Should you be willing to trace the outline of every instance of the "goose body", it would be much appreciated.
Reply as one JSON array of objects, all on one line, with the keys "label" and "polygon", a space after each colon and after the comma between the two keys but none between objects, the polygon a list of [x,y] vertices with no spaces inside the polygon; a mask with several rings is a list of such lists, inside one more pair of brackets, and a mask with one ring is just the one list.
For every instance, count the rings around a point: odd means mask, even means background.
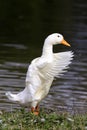
[{"label": "goose body", "polygon": [[53,53],[53,45],[60,44],[62,43],[63,44],[67,46],[70,46],[64,39],[62,35],[57,33],[56,33],[49,35],[45,40],[43,48],[41,57],[39,57],[33,60],[29,66],[28,69],[26,77],[26,86],[23,91],[22,91],[17,94],[13,94],[10,92],[6,92],[6,96],[7,96],[9,100],[16,102],[18,102],[20,104],[26,105],[30,105],[31,107],[32,112],[35,112],[33,113],[38,114],[38,105],[43,98],[45,98],[48,93],[50,89],[50,87],[54,79],[54,77],[59,77],[64,71],[65,68],[66,70],[68,66],[71,62],[73,55],[74,54],[70,51],[57,53]]}]

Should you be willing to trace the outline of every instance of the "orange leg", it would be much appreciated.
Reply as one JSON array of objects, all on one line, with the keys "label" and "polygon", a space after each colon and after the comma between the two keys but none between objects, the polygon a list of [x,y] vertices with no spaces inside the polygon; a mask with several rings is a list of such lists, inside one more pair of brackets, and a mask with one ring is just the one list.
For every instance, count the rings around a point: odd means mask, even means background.
[{"label": "orange leg", "polygon": [[35,111],[39,112],[39,107],[38,104],[35,108]]},{"label": "orange leg", "polygon": [[34,115],[38,115],[39,113],[39,109],[38,104],[35,108],[33,107],[32,106],[31,111]]}]

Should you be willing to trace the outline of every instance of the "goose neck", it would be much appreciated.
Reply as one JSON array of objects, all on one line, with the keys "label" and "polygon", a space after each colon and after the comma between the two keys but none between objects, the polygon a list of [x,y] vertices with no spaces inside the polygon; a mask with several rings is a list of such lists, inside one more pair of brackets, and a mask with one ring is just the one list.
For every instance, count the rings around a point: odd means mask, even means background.
[{"label": "goose neck", "polygon": [[44,56],[51,56],[53,53],[53,46],[50,44],[48,44],[44,43],[42,54]]}]

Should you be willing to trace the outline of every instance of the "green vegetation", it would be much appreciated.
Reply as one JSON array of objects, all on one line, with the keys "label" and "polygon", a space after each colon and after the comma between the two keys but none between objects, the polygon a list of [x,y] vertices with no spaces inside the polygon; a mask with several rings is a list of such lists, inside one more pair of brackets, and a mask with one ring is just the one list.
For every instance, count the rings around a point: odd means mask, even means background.
[{"label": "green vegetation", "polygon": [[73,115],[75,116],[70,115],[67,113],[44,112],[43,109],[41,112],[39,116],[36,116],[31,113],[28,112],[23,109],[22,110],[18,110],[14,112],[0,112],[0,130],[86,130],[87,128],[87,117],[86,113],[85,115]]}]

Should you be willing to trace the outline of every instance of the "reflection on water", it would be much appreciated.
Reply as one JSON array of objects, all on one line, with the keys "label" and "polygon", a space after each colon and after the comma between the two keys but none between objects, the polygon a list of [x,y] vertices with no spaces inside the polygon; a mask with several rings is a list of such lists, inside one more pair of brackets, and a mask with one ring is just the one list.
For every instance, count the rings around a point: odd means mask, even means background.
[{"label": "reflection on water", "polygon": [[[86,66],[87,60],[87,51],[79,50],[78,52],[78,49],[75,53],[75,56],[73,61],[71,65],[70,64],[70,68],[67,73],[64,74],[61,78],[54,80],[54,81],[49,94],[43,101],[43,102],[40,104],[46,108],[53,109],[62,110],[66,110],[72,112],[79,111],[83,112],[86,111],[87,103],[87,64]],[[0,109],[10,110],[16,108],[21,107],[17,104],[14,104],[8,100],[5,96],[5,92],[7,91],[18,92],[24,89],[25,85],[25,79],[26,73],[28,66],[28,60],[25,59],[29,59],[29,53],[28,55],[29,49],[21,44],[20,47],[19,47],[11,45],[12,46],[8,46],[8,44],[4,44],[0,46],[2,48],[4,47],[4,51],[3,49],[0,52]],[[22,57],[22,62],[21,59],[20,54]],[[5,57],[8,55],[9,55],[9,57]],[[37,51],[39,51],[38,48]],[[32,51],[32,48],[31,49]],[[29,61],[30,63],[30,60]]]}]

